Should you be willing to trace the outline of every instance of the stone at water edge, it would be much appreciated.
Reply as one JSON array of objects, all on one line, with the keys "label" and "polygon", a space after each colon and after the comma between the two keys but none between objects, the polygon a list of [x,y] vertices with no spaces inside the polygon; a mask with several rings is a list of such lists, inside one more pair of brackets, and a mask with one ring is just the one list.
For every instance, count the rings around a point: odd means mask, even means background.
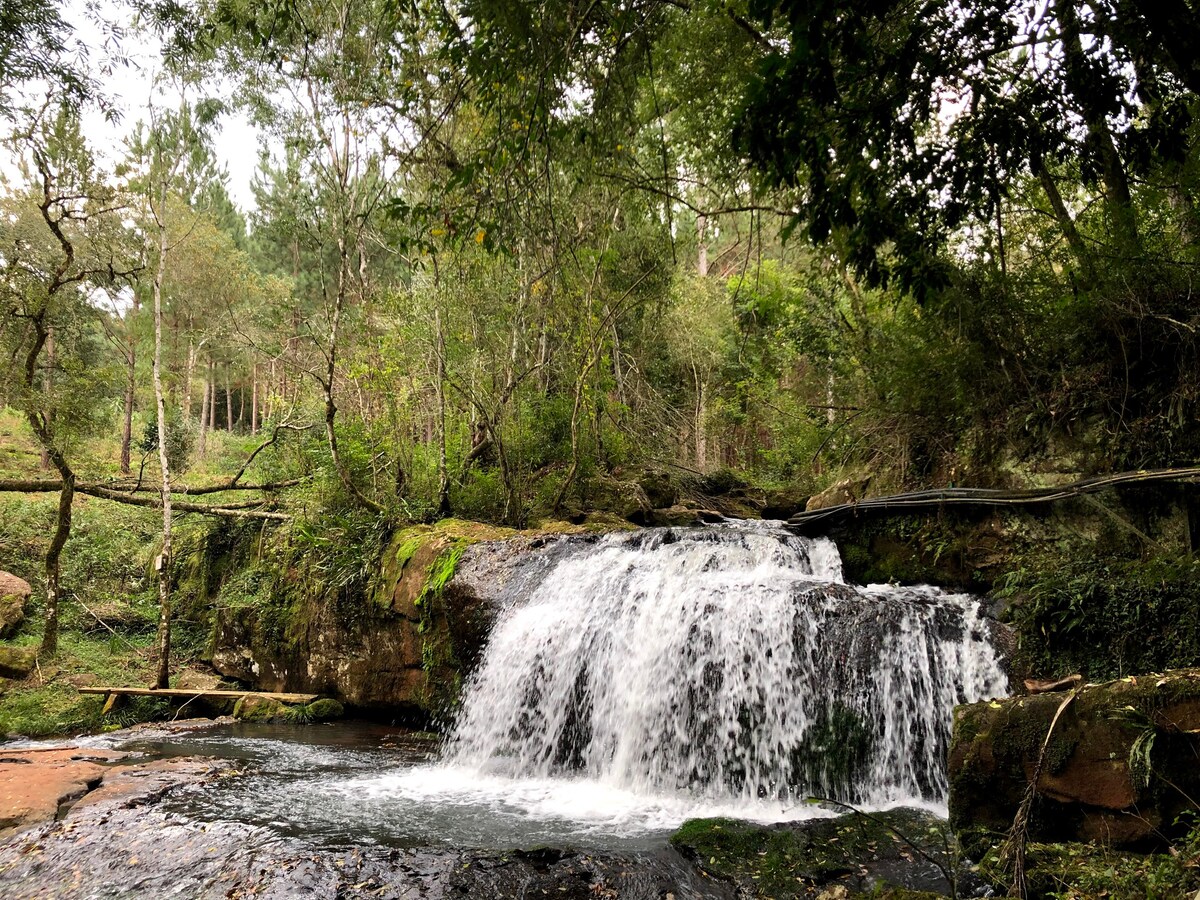
[{"label": "stone at water edge", "polygon": [[4,646],[0,645],[0,677],[16,679],[23,679],[32,671],[36,664],[37,649],[33,647],[24,647]]},{"label": "stone at water edge", "polygon": [[249,695],[239,699],[234,708],[232,714],[235,718],[245,721],[264,722],[283,718],[287,715],[288,706],[276,700]]},{"label": "stone at water edge", "polygon": [[[1030,839],[1049,842],[1096,841],[1121,848],[1171,840],[1177,830],[1174,823],[1200,789],[1200,768],[1195,762],[1198,743],[1194,731],[1200,728],[1200,670],[1180,670],[1159,675],[1133,676],[1105,684],[1087,685],[1063,711],[1048,745],[1038,789],[1040,796],[1030,823]],[[1011,825],[1051,723],[1067,691],[965,705],[956,709],[949,759],[951,825],[961,833],[986,832],[1005,833]],[[1150,771],[1131,771],[1131,753],[1140,736],[1150,735]],[[1141,769],[1142,759],[1134,758],[1134,770]]]},{"label": "stone at water edge", "polygon": [[0,570],[0,639],[10,638],[19,629],[25,618],[25,606],[32,592],[30,584],[19,577]]}]

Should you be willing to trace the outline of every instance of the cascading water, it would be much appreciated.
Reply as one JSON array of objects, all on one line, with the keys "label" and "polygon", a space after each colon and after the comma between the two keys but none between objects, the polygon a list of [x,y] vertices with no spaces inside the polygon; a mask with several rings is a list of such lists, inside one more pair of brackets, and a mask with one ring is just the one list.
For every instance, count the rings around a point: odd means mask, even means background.
[{"label": "cascading water", "polygon": [[1007,687],[977,598],[926,588],[846,585],[835,545],[827,539],[807,539],[765,522],[692,529],[659,529],[611,535],[562,555],[531,592],[501,613],[465,698],[445,755],[447,768],[508,780],[586,779],[636,795],[688,797],[724,805],[783,800],[785,807],[813,795],[875,806],[904,801],[940,804],[946,795],[945,760],[952,706],[1002,694]]},{"label": "cascading water", "polygon": [[873,808],[898,804],[940,807],[946,794],[944,763],[952,705],[1003,693],[1006,686],[977,599],[930,589],[845,585],[833,542],[795,537],[776,523],[739,523],[701,528],[677,528],[552,541],[515,556],[494,587],[506,597],[440,760],[419,764],[391,749],[351,754],[324,744],[339,732],[312,725],[316,745],[281,750],[279,740],[236,732],[195,739],[243,758],[271,760],[252,777],[214,780],[181,799],[189,814],[252,823],[333,841],[488,847],[576,844],[595,849],[652,849],[687,817],[716,815],[778,822],[833,814],[801,801],[817,795]]}]

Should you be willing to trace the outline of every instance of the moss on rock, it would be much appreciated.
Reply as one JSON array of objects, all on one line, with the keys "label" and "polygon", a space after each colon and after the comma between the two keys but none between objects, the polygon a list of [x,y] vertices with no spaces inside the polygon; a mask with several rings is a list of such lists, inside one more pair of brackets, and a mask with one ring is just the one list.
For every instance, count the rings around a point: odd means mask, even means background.
[{"label": "moss on rock", "polygon": [[957,863],[947,850],[949,837],[944,822],[921,811],[900,809],[872,815],[857,812],[842,816],[769,826],[723,818],[689,820],[670,839],[673,846],[698,864],[710,876],[735,883],[746,895],[780,899],[855,896],[871,890],[873,896],[916,898],[942,896],[951,888],[945,876]]}]

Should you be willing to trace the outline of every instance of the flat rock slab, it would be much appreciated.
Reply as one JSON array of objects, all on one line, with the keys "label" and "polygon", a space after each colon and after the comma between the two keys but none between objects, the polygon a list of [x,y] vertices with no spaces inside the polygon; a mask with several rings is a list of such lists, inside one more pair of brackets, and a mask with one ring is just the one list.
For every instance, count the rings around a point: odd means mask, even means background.
[{"label": "flat rock slab", "polygon": [[106,775],[104,766],[122,758],[124,754],[107,751],[86,751],[78,749],[29,750],[7,753],[0,747],[0,838],[5,838],[34,825],[55,819],[69,806],[100,785]]},{"label": "flat rock slab", "polygon": [[[0,896],[7,900],[172,897],[206,900],[250,897],[279,900],[301,897],[389,900],[408,898],[495,900],[554,898],[561,900],[664,900],[734,900],[733,886],[708,879],[671,848],[649,853],[593,854],[564,850],[499,851],[450,849],[326,848],[261,827],[232,822],[199,822],[165,810],[159,802],[170,793],[218,779],[243,777],[231,762],[192,758],[141,762],[119,753],[57,748],[13,751],[6,766],[33,774],[37,768],[56,775],[39,776],[40,797],[58,797],[67,784],[89,785],[88,777],[99,771],[102,780],[64,812],[44,801],[37,809],[42,822],[0,842]],[[71,758],[95,754],[97,761]]]}]

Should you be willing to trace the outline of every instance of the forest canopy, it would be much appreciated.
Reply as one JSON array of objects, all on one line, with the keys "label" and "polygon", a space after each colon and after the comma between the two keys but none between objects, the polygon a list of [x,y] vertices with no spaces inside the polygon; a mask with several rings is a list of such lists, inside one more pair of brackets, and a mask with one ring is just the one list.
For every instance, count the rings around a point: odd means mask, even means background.
[{"label": "forest canopy", "polygon": [[[1190,2],[765,2],[761,0],[544,0],[120,3],[80,10],[45,0],[23,0],[0,16],[6,162],[0,221],[0,394],[41,452],[41,488],[61,493],[45,571],[52,586],[75,492],[162,509],[167,572],[173,515],[196,514],[271,522],[305,519],[379,524],[457,515],[509,524],[650,508],[644,472],[667,471],[701,495],[719,485],[810,494],[841,478],[870,476],[882,487],[1018,482],[1048,459],[1074,475],[1196,462],[1199,373],[1193,281],[1197,271],[1197,102],[1200,19]],[[110,92],[138,44],[161,49],[135,76],[152,89],[126,110]],[[220,129],[235,117],[252,128],[259,146],[234,146]],[[230,159],[259,159],[249,192],[230,181]],[[113,149],[89,123],[106,117],[120,136]]]}]

